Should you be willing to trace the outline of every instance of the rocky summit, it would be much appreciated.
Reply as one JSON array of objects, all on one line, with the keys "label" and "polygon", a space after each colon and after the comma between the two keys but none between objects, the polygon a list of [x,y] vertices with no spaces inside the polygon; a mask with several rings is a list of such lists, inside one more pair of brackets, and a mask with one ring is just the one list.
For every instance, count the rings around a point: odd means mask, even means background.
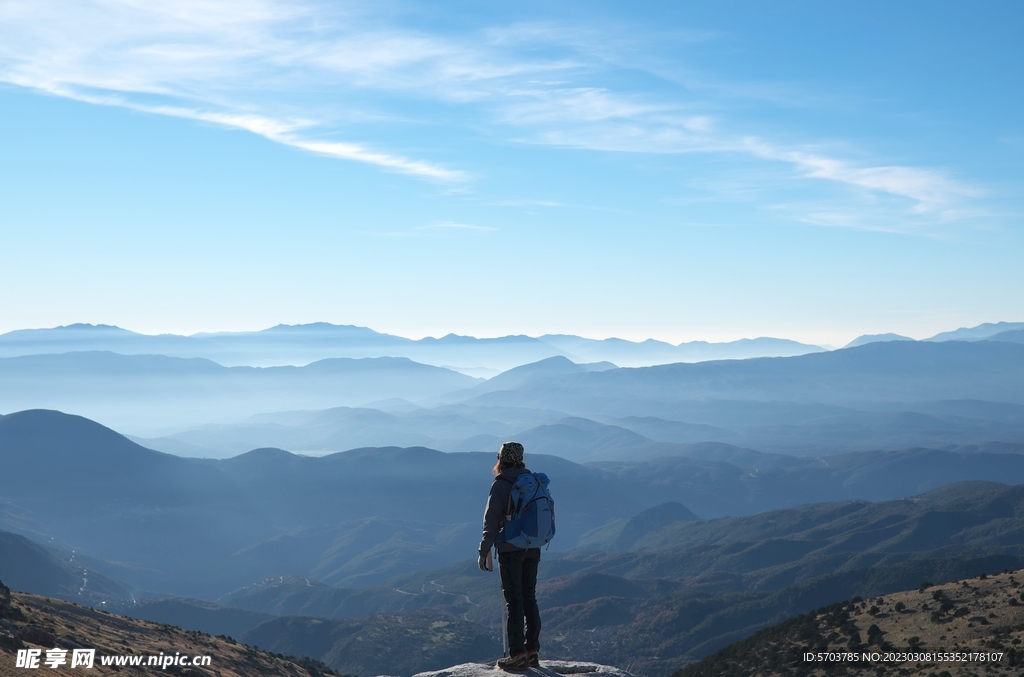
[{"label": "rocky summit", "polygon": [[436,671],[418,673],[413,677],[499,677],[516,674],[531,677],[562,677],[566,676],[593,677],[633,677],[630,673],[614,667],[588,662],[566,661],[550,661],[542,660],[539,667],[531,668],[527,671],[514,673],[503,671],[492,664],[482,663],[467,663]]}]

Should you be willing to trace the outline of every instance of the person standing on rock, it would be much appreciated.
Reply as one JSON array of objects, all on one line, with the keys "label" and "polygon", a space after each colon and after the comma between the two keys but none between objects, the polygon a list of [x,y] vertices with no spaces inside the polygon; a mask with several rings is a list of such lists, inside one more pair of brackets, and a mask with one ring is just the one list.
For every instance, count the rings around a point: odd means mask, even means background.
[{"label": "person standing on rock", "polygon": [[491,547],[497,550],[501,582],[508,616],[507,631],[509,655],[497,661],[497,667],[509,670],[525,670],[539,665],[539,640],[541,621],[536,598],[536,586],[541,544],[548,542],[554,533],[553,503],[547,490],[548,478],[542,473],[532,474],[523,462],[524,448],[519,442],[506,442],[501,447],[493,470],[494,480],[491,486],[484,514],[482,539],[479,548],[479,568],[484,571],[492,571]]}]

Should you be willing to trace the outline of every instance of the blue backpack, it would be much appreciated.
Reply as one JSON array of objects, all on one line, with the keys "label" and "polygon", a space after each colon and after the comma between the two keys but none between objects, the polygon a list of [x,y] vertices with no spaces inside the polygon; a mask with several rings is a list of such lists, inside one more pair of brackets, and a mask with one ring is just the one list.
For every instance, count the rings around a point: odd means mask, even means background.
[{"label": "blue backpack", "polygon": [[549,479],[546,474],[524,472],[512,484],[509,502],[505,515],[504,528],[495,540],[525,549],[536,548],[549,543],[555,533],[554,503],[548,490]]}]

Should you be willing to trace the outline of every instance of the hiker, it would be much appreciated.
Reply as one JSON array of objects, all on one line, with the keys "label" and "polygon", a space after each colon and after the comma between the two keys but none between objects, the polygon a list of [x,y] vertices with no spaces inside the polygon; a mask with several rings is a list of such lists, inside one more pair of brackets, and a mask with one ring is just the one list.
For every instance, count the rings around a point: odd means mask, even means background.
[{"label": "hiker", "polygon": [[[553,504],[547,491],[548,479],[544,474],[531,474],[523,462],[524,448],[519,442],[506,442],[501,447],[493,470],[494,480],[491,486],[484,514],[482,538],[479,549],[479,568],[484,571],[492,571],[491,546],[497,551],[501,583],[508,616],[507,633],[509,653],[497,662],[497,667],[509,670],[522,670],[539,666],[539,639],[541,621],[536,599],[536,586],[541,544],[546,543],[554,533]],[[521,515],[515,514],[520,508],[532,524],[526,525],[515,522]],[[529,512],[522,504],[532,498],[540,507]],[[517,507],[513,505],[513,494],[521,504]],[[531,494],[524,498],[524,488]],[[537,535],[539,521],[541,534]]]}]

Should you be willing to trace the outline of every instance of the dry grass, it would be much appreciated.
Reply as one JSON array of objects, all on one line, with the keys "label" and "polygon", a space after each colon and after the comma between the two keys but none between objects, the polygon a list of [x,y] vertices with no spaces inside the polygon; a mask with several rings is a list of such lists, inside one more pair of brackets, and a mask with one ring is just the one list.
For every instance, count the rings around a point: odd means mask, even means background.
[{"label": "dry grass", "polygon": [[[16,651],[12,646],[0,648],[0,677],[23,677],[34,674],[79,676],[116,674],[121,676],[167,674],[183,677],[250,677],[256,675],[271,675],[285,677],[317,677],[317,670],[311,671],[289,660],[224,639],[171,626],[119,616],[64,601],[22,593],[12,593],[6,619],[18,629],[34,626],[57,637],[96,650],[95,669],[71,668],[67,665],[52,669],[42,665],[38,671],[14,667]],[[212,664],[207,667],[169,668],[162,670],[158,667],[105,667],[100,665],[99,655],[132,654],[158,655],[165,654],[210,655]],[[37,648],[45,650],[55,647],[23,641],[23,648]],[[0,636],[6,631],[0,626]]]},{"label": "dry grass", "polygon": [[[949,677],[1024,674],[1024,570],[952,582],[868,599],[836,604],[761,631],[679,672],[687,677],[734,677],[747,675],[809,677],[844,675],[924,675],[934,677]],[[928,660],[896,661],[817,662],[804,660],[805,653],[855,654],[859,659],[865,654],[937,653],[1002,654],[997,662],[974,660],[962,662]]]},{"label": "dry grass", "polygon": [[[1023,573],[1017,572],[953,582],[861,601],[850,616],[862,643],[856,652],[920,652],[1003,653],[1002,662],[930,663],[926,662],[876,663],[849,670],[850,674],[861,673],[905,675],[938,675],[945,672],[955,677],[962,675],[1021,675],[1023,670],[1018,663],[1024,663],[1024,606],[1021,602]],[[850,651],[849,638],[853,633],[845,633],[830,642],[829,651]],[[872,631],[872,625],[881,630],[880,640],[869,646],[868,641],[878,633]],[[833,671],[813,671],[814,675],[837,674]],[[1021,656],[1016,660],[1010,660],[1010,649]]]}]

